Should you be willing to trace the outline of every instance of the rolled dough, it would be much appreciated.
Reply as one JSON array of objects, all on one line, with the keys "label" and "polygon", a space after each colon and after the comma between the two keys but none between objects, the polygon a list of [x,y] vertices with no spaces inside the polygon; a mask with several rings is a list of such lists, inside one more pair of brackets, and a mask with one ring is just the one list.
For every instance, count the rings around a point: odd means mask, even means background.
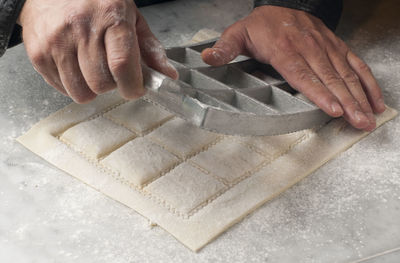
[{"label": "rolled dough", "polygon": [[[284,191],[368,134],[369,133],[351,128],[343,119],[336,119],[319,129],[303,131],[291,134],[271,137],[240,137],[219,135],[204,131],[187,124],[156,106],[141,99],[129,102],[124,101],[114,91],[99,97],[91,103],[86,105],[71,104],[36,124],[24,135],[18,138],[19,142],[35,153],[54,165],[114,199],[134,209],[169,232],[190,249],[197,251],[230,227],[260,206]],[[395,117],[398,112],[388,107],[386,111],[377,117],[378,126]],[[200,32],[202,36],[211,34]]]}]

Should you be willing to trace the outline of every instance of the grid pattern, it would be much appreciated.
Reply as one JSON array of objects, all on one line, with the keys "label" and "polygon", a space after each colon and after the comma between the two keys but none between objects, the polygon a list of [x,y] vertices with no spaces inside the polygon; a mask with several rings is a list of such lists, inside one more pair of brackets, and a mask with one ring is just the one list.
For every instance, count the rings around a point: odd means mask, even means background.
[{"label": "grid pattern", "polygon": [[211,67],[203,62],[201,55],[201,51],[212,46],[215,42],[209,42],[186,47],[182,47],[172,48],[167,50],[167,55],[171,62],[179,71],[180,81],[189,85],[195,92],[191,94],[195,99],[207,105],[215,106],[223,109],[235,111],[241,113],[250,113],[260,116],[264,116],[270,114],[277,114],[301,112],[306,110],[319,109],[313,104],[305,101],[293,95],[296,91],[290,87],[284,79],[269,65],[263,64],[247,57],[240,57],[235,62],[219,67]]},{"label": "grid pattern", "polygon": [[[354,130],[341,119],[335,119],[320,129],[304,131],[287,135],[270,137],[245,137],[223,136],[188,126],[183,121],[143,100],[132,102],[126,102],[113,92],[99,97],[88,105],[72,104],[43,120],[18,139],[24,146],[56,166],[112,198],[132,208],[163,228],[192,250],[197,251],[252,211],[290,187],[332,158],[368,134]],[[242,172],[234,174],[218,173],[229,165],[229,160],[218,169],[200,162],[210,154],[216,158],[222,158],[219,153],[225,150],[221,146],[227,142],[231,142],[238,146],[232,157],[244,162],[260,163],[250,168],[246,164],[241,167]],[[131,160],[146,160],[152,152],[157,154],[160,161],[153,164],[153,172],[127,169],[128,173],[123,173],[122,168],[127,168]],[[248,72],[288,93],[294,92],[281,78],[272,74],[266,76],[267,70]],[[381,125],[397,115],[395,110],[390,108],[377,117],[377,126]],[[125,161],[115,165],[119,152]],[[243,151],[239,146],[243,146],[247,156],[235,156]],[[269,94],[254,88],[253,93]],[[94,127],[107,126],[104,132]],[[268,97],[274,102],[279,96]],[[149,115],[138,113],[149,111]],[[132,157],[133,153],[143,157]],[[134,167],[143,168],[147,165]],[[205,94],[200,98],[206,98]]]},{"label": "grid pattern", "polygon": [[[263,167],[286,153],[289,149],[307,138],[308,131],[304,131],[280,136],[280,140],[273,140],[269,137],[234,137],[217,134],[195,127],[180,119],[171,115],[161,108],[143,99],[132,101],[122,101],[104,111],[70,127],[57,135],[58,139],[99,169],[119,178],[131,186],[133,191],[138,191],[166,208],[174,214],[185,219],[189,218],[240,182],[250,177]],[[144,118],[144,112],[150,112],[151,118]]]}]

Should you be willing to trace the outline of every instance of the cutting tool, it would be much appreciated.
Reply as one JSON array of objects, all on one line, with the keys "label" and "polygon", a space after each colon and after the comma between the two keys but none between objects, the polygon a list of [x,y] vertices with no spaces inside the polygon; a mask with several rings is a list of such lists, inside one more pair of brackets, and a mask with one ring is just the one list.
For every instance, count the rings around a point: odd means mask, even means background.
[{"label": "cutting tool", "polygon": [[254,136],[276,135],[289,133],[322,125],[332,118],[326,114],[315,105],[294,91],[288,84],[270,65],[264,64],[245,56],[240,56],[229,64],[218,67],[213,67],[204,63],[201,57],[201,50],[213,46],[217,39],[209,41],[187,46],[170,48],[166,50],[169,61],[175,66],[179,73],[179,80],[174,80],[148,67],[143,66],[144,80],[145,86],[148,90],[145,99],[157,104],[178,116],[201,128],[215,132],[231,135]]}]

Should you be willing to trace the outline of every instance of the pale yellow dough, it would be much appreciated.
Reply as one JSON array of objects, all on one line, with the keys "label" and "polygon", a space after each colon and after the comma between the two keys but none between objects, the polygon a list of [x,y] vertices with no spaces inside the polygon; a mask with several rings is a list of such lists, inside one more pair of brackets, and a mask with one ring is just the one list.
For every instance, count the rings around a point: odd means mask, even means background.
[{"label": "pale yellow dough", "polygon": [[128,129],[142,135],[146,132],[158,126],[174,116],[165,110],[158,107],[154,107],[151,103],[143,100],[137,100],[128,102],[104,114],[105,117],[115,122],[125,126]]},{"label": "pale yellow dough", "polygon": [[136,186],[141,187],[148,182],[155,178],[160,176],[178,163],[178,158],[158,145],[142,137],[133,140],[127,143],[107,156],[107,157],[99,162],[106,167],[108,167],[129,181],[134,183]]},{"label": "pale yellow dough", "polygon": [[99,158],[113,151],[117,147],[135,138],[135,134],[126,129],[120,129],[120,126],[100,116],[96,118],[78,124],[65,131],[60,137],[61,140],[70,144],[78,150],[84,152],[89,156],[93,158]]},{"label": "pale yellow dough", "polygon": [[149,134],[149,138],[155,141],[169,150],[181,158],[185,159],[199,151],[205,146],[217,141],[221,136],[215,133],[210,132],[202,129],[199,129],[187,122],[179,118],[175,118],[175,119],[168,122],[164,125]]},{"label": "pale yellow dough", "polygon": [[[143,100],[127,102],[120,98],[114,91],[99,97],[88,105],[72,104],[41,121],[17,140],[22,144],[54,165],[114,199],[134,209],[169,232],[190,249],[197,251],[234,224],[263,204],[287,189],[368,134],[352,128],[342,119],[333,120],[320,129],[303,131],[287,135],[272,137],[240,137],[219,135],[198,129],[186,123],[157,106]],[[378,126],[395,117],[398,112],[388,107],[387,111],[376,117]]]},{"label": "pale yellow dough", "polygon": [[195,208],[200,206],[202,203],[206,202],[213,196],[226,189],[225,185],[212,176],[199,169],[187,162],[184,162],[169,173],[148,186],[144,189],[164,198],[171,205],[179,209],[181,213],[189,215]]},{"label": "pale yellow dough", "polygon": [[210,173],[219,177],[228,185],[241,178],[263,163],[266,159],[263,155],[246,145],[226,137],[224,140],[212,146],[206,151],[200,153],[189,160],[192,162]]}]

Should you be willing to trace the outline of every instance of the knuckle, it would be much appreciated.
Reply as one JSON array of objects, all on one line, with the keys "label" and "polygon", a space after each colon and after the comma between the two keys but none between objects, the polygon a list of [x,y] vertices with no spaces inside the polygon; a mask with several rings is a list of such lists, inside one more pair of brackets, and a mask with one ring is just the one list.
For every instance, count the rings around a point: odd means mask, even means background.
[{"label": "knuckle", "polygon": [[309,29],[308,29],[311,35],[317,40],[322,40],[324,39],[324,35],[320,32],[322,31],[315,28],[311,28]]},{"label": "knuckle", "polygon": [[90,12],[87,12],[85,8],[82,8],[82,10],[72,12],[71,14],[67,16],[66,21],[64,21],[64,24],[59,31],[63,33],[67,31],[71,31],[75,34],[84,39],[88,36],[89,31],[91,22],[91,17]]},{"label": "knuckle", "polygon": [[360,60],[358,63],[358,65],[357,65],[359,69],[363,72],[370,73],[371,71],[370,67],[364,62]]},{"label": "knuckle", "polygon": [[303,69],[298,69],[298,70],[294,72],[297,74],[297,78],[302,81],[305,81],[309,79],[310,77],[308,71]]},{"label": "knuckle", "polygon": [[66,27],[79,28],[85,26],[89,24],[91,20],[91,17],[89,12],[87,12],[85,8],[81,8],[83,9],[78,11],[73,11],[67,16],[65,21],[64,23]]},{"label": "knuckle", "polygon": [[304,82],[310,80],[312,77],[309,71],[305,67],[301,66],[298,66],[295,62],[295,64],[291,66],[291,72],[299,81]]},{"label": "knuckle", "polygon": [[34,65],[39,67],[44,65],[46,61],[46,57],[45,53],[39,50],[37,51],[32,51],[30,55],[31,60]]},{"label": "knuckle", "polygon": [[370,109],[370,105],[368,100],[364,97],[363,97],[359,99],[358,98],[358,102],[361,107],[361,108],[366,109]]},{"label": "knuckle", "polygon": [[354,99],[350,97],[344,97],[346,98],[342,98],[341,101],[345,108],[346,108],[351,111],[356,110],[360,110],[360,106],[358,102]]},{"label": "knuckle", "polygon": [[343,80],[347,83],[353,85],[358,85],[360,84],[358,75],[351,71],[346,71],[343,75]]},{"label": "knuckle", "polygon": [[290,38],[284,37],[277,39],[276,45],[279,51],[288,52],[292,53],[295,50],[291,40],[288,39]]},{"label": "knuckle", "polygon": [[52,47],[56,47],[60,46],[60,44],[65,40],[62,38],[63,34],[63,30],[59,29],[61,30],[55,30],[50,34],[47,37],[47,41],[48,45]]},{"label": "knuckle", "polygon": [[341,39],[335,35],[333,33],[333,36],[331,40],[331,44],[333,45],[334,49],[339,51],[344,54],[348,54],[346,53],[350,50],[349,49],[346,43]]},{"label": "knuckle", "polygon": [[356,102],[357,100],[358,105],[362,106],[363,110],[364,109],[370,108],[370,104],[368,99],[366,95],[362,89],[361,87],[359,90],[354,92],[354,98]]},{"label": "knuckle", "polygon": [[332,70],[327,62],[323,60],[324,61],[319,60],[316,64],[316,68],[318,68],[318,72],[320,73],[322,77],[327,78],[334,75],[333,71]]},{"label": "knuckle", "polygon": [[113,22],[117,22],[123,20],[126,8],[127,8],[126,3],[124,0],[115,0],[111,1],[104,1],[103,4],[102,8],[104,13],[109,19],[113,20]]},{"label": "knuckle", "polygon": [[339,38],[334,39],[336,40],[334,44],[335,44],[336,48],[337,49],[344,54],[348,54],[347,53],[349,50],[349,48],[345,42]]},{"label": "knuckle", "polygon": [[323,75],[324,81],[327,86],[334,86],[341,85],[344,83],[339,75],[334,73],[330,71],[327,71],[323,73]]},{"label": "knuckle", "polygon": [[120,55],[112,58],[109,62],[109,66],[111,71],[118,75],[119,74],[125,70],[129,65],[130,61],[129,60],[129,56],[127,55]]},{"label": "knuckle", "polygon": [[285,23],[289,25],[296,25],[298,21],[297,22],[297,17],[293,14],[288,14],[285,19]]},{"label": "knuckle", "polygon": [[105,11],[108,12],[121,12],[125,10],[126,6],[126,5],[125,1],[121,0],[114,0],[112,1],[106,1],[105,4]]},{"label": "knuckle", "polygon": [[315,52],[319,50],[320,48],[320,46],[317,40],[313,34],[309,31],[307,30],[302,33],[303,35],[304,40],[307,47],[311,49]]}]

